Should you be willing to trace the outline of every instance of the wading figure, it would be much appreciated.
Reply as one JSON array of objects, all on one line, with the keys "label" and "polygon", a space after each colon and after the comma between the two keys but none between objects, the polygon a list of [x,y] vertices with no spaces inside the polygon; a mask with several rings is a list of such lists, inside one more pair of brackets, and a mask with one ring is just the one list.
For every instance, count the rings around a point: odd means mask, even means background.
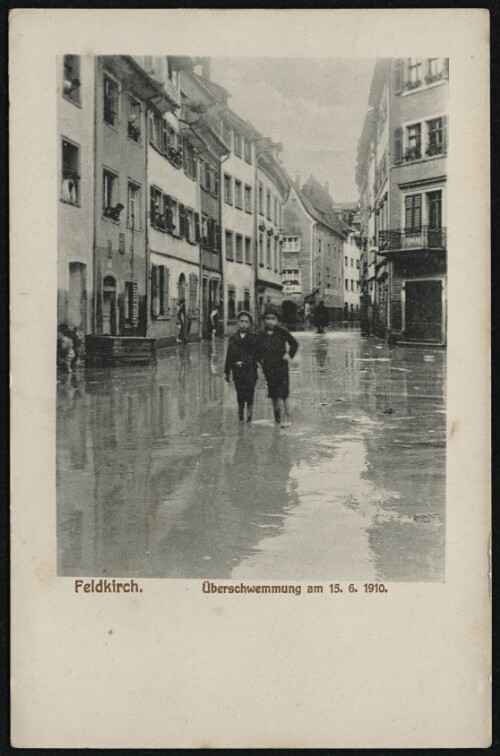
[{"label": "wading figure", "polygon": [[321,300],[315,309],[314,314],[314,324],[317,329],[317,334],[324,334],[324,328],[328,325],[329,319],[329,315],[328,310],[324,304],[323,300]]},{"label": "wading figure", "polygon": [[251,332],[252,320],[251,314],[243,309],[238,315],[238,331],[232,335],[229,341],[224,370],[226,382],[230,382],[232,374],[237,396],[239,420],[244,421],[244,408],[247,404],[247,422],[251,422],[254,398],[255,386],[258,378],[257,363],[257,357],[258,337]]},{"label": "wading figure", "polygon": [[177,308],[177,319],[178,333],[177,342],[187,344],[188,329],[187,326],[186,305],[184,299],[180,299]]},{"label": "wading figure", "polygon": [[288,363],[296,354],[298,347],[298,343],[288,330],[278,324],[278,311],[272,307],[267,307],[264,314],[264,331],[259,335],[258,360],[262,366],[268,388],[268,396],[272,401],[275,421],[285,427],[291,426],[291,411],[289,403],[289,370]]}]

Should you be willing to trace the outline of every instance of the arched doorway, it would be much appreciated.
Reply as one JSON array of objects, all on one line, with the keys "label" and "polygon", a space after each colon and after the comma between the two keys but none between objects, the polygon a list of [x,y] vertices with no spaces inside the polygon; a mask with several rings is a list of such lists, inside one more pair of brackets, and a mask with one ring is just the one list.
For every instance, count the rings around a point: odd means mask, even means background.
[{"label": "arched doorway", "polygon": [[116,335],[116,278],[112,275],[106,275],[103,280],[102,293],[102,331],[103,335]]}]

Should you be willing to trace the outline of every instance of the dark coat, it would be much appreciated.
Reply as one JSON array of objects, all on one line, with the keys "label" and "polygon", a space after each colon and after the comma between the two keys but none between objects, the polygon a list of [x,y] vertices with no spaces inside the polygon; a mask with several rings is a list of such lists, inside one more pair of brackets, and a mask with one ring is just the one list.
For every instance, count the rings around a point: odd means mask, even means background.
[{"label": "dark coat", "polygon": [[[257,364],[257,356],[258,338],[254,333],[248,332],[243,338],[239,332],[234,334],[230,337],[229,341],[224,370],[226,376],[230,376],[232,371],[234,384],[245,383],[250,384],[256,382],[258,377]],[[243,362],[241,366],[236,365],[239,362]]]},{"label": "dark coat", "polygon": [[329,321],[329,313],[327,307],[323,304],[318,304],[315,309],[314,314],[314,324],[318,327],[323,327],[328,325]]},{"label": "dark coat", "polygon": [[272,376],[288,375],[288,363],[282,359],[287,351],[287,343],[289,346],[289,355],[292,359],[298,350],[298,342],[287,329],[281,326],[277,326],[272,334],[269,334],[264,331],[259,336],[257,355],[258,360],[262,365],[263,371],[267,379]]}]

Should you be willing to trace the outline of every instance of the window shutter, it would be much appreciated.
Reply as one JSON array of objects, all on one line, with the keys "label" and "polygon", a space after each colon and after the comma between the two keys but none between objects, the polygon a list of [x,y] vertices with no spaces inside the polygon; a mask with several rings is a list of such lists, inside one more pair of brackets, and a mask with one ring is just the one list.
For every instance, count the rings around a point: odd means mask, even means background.
[{"label": "window shutter", "polygon": [[158,268],[156,265],[152,265],[151,268],[151,316],[156,319],[158,312]]},{"label": "window shutter", "polygon": [[215,244],[215,250],[220,253],[221,251],[221,228],[219,224],[216,224],[215,229],[215,237],[216,235]]},{"label": "window shutter", "polygon": [[200,218],[199,213],[195,212],[194,215],[195,237],[196,244],[200,242]]},{"label": "window shutter", "polygon": [[414,195],[413,200],[413,228],[420,229],[422,224],[422,208],[421,203],[422,197],[419,193],[419,195]]},{"label": "window shutter", "polygon": [[443,129],[442,133],[443,153],[447,153],[448,143],[448,117],[449,116],[445,115],[442,120],[442,129]]},{"label": "window shutter", "polygon": [[400,93],[403,89],[404,83],[403,79],[404,71],[404,59],[397,59],[395,65],[395,81],[394,79],[395,92],[396,94]]},{"label": "window shutter", "polygon": [[399,127],[394,130],[394,163],[397,164],[401,163],[403,158],[403,131],[402,127]]},{"label": "window shutter", "polygon": [[216,196],[220,195],[219,194],[220,186],[219,177],[217,171],[214,171],[213,180],[213,194]]},{"label": "window shutter", "polygon": [[150,221],[151,225],[153,225],[155,221],[155,192],[153,188],[154,187],[150,187]]},{"label": "window shutter", "polygon": [[192,177],[193,179],[197,179],[198,156],[198,155],[197,151],[193,148],[192,151]]},{"label": "window shutter", "polygon": [[163,198],[164,202],[165,229],[165,230],[172,234],[172,213],[170,196],[165,194]]},{"label": "window shutter", "polygon": [[413,196],[409,196],[405,198],[405,228],[409,230],[412,226],[413,206]]},{"label": "window shutter", "polygon": [[165,267],[163,269],[164,273],[163,282],[163,312],[166,316],[168,314],[169,306],[169,283],[170,273],[169,268]]},{"label": "window shutter", "polygon": [[185,225],[185,208],[183,204],[179,204],[179,234],[181,238],[186,236]]},{"label": "window shutter", "polygon": [[443,77],[448,78],[449,78],[449,60],[450,59],[446,58],[444,59],[443,60]]},{"label": "window shutter", "polygon": [[164,266],[161,265],[157,267],[158,273],[158,303],[157,310],[158,310],[157,314],[164,315],[163,306],[164,280]]}]

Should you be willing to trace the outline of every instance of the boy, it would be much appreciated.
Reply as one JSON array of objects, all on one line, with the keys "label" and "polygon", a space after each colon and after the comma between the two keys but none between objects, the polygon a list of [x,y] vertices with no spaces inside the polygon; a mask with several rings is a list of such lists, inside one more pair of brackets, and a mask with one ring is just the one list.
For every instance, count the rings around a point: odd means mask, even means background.
[{"label": "boy", "polygon": [[[296,354],[298,347],[298,342],[286,329],[278,324],[278,311],[269,305],[264,312],[264,329],[259,338],[257,361],[261,363],[268,387],[268,396],[272,400],[275,420],[282,427],[287,427],[291,425],[291,415],[289,401],[289,372],[288,363]],[[287,353],[287,344],[290,349]]]},{"label": "boy", "polygon": [[247,405],[247,422],[251,422],[253,406],[255,387],[258,378],[256,352],[257,352],[258,340],[255,334],[251,333],[252,317],[248,311],[243,310],[237,315],[238,331],[230,337],[224,370],[226,382],[230,383],[230,376],[232,372],[237,398],[240,422],[244,420],[244,406]]}]

